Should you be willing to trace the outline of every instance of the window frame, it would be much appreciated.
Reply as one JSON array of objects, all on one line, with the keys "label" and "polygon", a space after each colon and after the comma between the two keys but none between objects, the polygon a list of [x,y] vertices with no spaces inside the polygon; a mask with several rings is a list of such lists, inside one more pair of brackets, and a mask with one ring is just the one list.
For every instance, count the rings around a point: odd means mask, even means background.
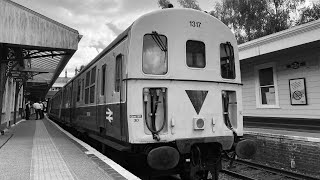
[{"label": "window frame", "polygon": [[[185,46],[185,64],[188,68],[198,70],[196,69],[201,70],[206,69],[207,65],[207,51],[206,44],[205,42],[200,40],[188,39],[187,41],[186,39]],[[188,41],[199,42],[203,43],[205,52],[204,53],[204,62],[205,60],[204,64],[205,63],[204,67],[194,67],[188,66],[187,59],[187,43]]]},{"label": "window frame", "polygon": [[[278,88],[276,66],[276,64],[272,62],[273,63],[268,63],[257,65],[254,68],[255,82],[255,86],[256,104],[256,108],[280,108],[279,103]],[[272,68],[273,74],[273,80],[275,92],[275,104],[270,105],[262,104],[261,87],[260,85],[259,70],[263,69],[267,69],[268,68]]]}]

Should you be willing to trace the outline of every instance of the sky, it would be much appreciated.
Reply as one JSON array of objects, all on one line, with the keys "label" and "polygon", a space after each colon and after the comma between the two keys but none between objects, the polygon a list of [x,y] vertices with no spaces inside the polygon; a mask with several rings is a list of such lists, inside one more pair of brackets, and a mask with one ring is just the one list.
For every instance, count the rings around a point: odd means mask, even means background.
[{"label": "sky", "polygon": [[[66,69],[69,77],[73,77],[75,74],[75,68],[78,68],[82,65],[86,65],[100,52],[109,44],[123,31],[133,23],[139,17],[147,13],[160,9],[157,3],[157,0],[11,0],[17,3],[28,8],[69,27],[78,30],[80,35],[84,35],[78,45],[78,49],[66,66],[65,70],[59,76],[65,76],[65,71]],[[198,0],[199,6],[205,11],[210,11],[214,8],[214,3],[221,0]],[[177,0],[169,0],[175,7],[179,7]]]}]

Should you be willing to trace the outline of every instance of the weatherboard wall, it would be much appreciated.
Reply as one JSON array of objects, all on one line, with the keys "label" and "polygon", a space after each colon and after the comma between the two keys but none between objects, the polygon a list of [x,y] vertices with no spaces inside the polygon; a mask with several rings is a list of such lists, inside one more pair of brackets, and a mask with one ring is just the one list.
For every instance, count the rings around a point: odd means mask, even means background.
[{"label": "weatherboard wall", "polygon": [[[259,56],[251,59],[241,60],[241,72],[243,87],[243,116],[264,117],[272,117],[295,118],[313,118],[320,119],[320,53],[319,48],[310,49],[293,50],[285,52],[279,52],[270,54],[266,56]],[[257,76],[254,71],[254,68],[265,63],[274,63],[277,77],[276,80],[278,87],[278,92],[279,106],[274,108],[263,108],[257,107],[256,100],[256,92],[257,94],[256,84]],[[289,79],[305,78],[306,87],[307,103],[306,105],[291,105],[289,85]],[[289,66],[294,62],[305,63],[305,65],[295,69]]]}]

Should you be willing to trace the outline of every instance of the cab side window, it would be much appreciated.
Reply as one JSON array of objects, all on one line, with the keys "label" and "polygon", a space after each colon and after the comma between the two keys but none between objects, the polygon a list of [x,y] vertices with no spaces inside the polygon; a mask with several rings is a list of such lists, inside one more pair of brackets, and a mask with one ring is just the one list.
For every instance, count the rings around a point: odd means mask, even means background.
[{"label": "cab side window", "polygon": [[142,64],[143,72],[146,74],[159,75],[163,75],[167,73],[168,69],[168,63],[167,52],[168,54],[167,47],[167,37],[163,35],[160,35],[156,33],[152,33],[154,34],[148,34],[144,35],[143,40],[143,45]]},{"label": "cab side window", "polygon": [[222,78],[227,79],[235,79],[235,66],[234,51],[233,47],[230,42],[225,42],[227,43],[221,43],[220,46],[220,58],[221,74]]}]

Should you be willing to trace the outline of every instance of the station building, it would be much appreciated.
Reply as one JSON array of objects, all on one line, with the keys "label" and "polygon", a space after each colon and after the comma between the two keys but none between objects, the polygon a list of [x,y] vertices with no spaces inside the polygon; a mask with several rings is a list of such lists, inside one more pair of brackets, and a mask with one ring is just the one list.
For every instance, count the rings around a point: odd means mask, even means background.
[{"label": "station building", "polygon": [[77,49],[81,36],[77,30],[71,28],[29,9],[14,2],[9,0],[0,0],[0,91],[0,132],[14,124],[24,117],[25,102],[28,100],[35,102],[35,101],[44,100],[47,93]]},{"label": "station building", "polygon": [[320,20],[317,20],[276,33],[239,45],[239,55],[243,88],[243,107],[244,127],[249,126],[270,126],[287,127],[307,129],[320,129]]}]

